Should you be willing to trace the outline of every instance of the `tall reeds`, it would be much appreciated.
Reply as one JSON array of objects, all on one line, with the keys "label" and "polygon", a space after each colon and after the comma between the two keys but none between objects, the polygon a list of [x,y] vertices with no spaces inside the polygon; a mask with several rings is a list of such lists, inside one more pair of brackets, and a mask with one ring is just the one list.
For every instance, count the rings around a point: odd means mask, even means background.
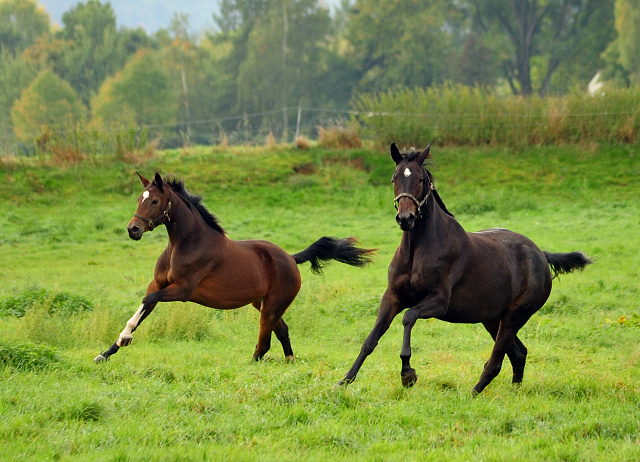
[{"label": "tall reeds", "polygon": [[354,101],[354,119],[361,125],[363,136],[385,146],[392,142],[402,146],[423,146],[433,141],[446,145],[482,145],[513,146],[604,143],[610,144],[633,143],[640,141],[640,89],[610,89],[601,95],[573,94],[560,97],[500,97],[490,90],[449,84],[425,89],[413,89],[402,88],[375,95],[368,94],[360,95]]}]

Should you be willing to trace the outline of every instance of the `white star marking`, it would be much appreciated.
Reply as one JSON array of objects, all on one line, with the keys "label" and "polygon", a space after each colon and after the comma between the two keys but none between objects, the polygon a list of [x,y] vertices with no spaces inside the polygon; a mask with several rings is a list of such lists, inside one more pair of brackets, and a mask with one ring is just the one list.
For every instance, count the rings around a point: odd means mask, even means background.
[{"label": "white star marking", "polygon": [[144,191],[142,195],[143,199],[142,202],[144,202],[149,196],[150,195],[148,191]]},{"label": "white star marking", "polygon": [[404,172],[404,176],[407,177],[409,177],[411,174],[411,170],[410,172],[409,168],[405,168]]}]

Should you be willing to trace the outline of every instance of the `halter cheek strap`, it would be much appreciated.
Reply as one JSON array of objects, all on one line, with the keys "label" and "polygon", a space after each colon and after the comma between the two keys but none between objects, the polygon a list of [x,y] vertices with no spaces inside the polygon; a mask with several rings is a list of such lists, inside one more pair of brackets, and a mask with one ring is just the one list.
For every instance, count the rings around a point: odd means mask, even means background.
[{"label": "halter cheek strap", "polygon": [[166,208],[162,214],[152,220],[146,218],[138,214],[134,214],[134,217],[138,218],[144,221],[149,227],[151,231],[157,226],[163,223],[165,219],[166,221],[171,222],[169,214],[171,210],[172,204],[172,190],[170,190],[170,196],[169,201]]},{"label": "halter cheek strap", "polygon": [[398,204],[399,200],[403,197],[407,197],[411,199],[415,203],[417,208],[417,212],[416,214],[419,219],[422,215],[421,207],[425,204],[431,193],[435,188],[434,184],[430,182],[428,186],[427,192],[424,197],[420,202],[416,197],[409,193],[401,193],[396,196],[394,200],[394,205],[397,211],[398,209]]}]

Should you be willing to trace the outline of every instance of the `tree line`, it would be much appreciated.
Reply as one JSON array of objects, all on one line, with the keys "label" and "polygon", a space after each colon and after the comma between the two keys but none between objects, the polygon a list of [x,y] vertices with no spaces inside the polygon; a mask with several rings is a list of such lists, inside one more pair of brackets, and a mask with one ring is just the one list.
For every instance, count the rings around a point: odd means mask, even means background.
[{"label": "tree line", "polygon": [[214,29],[193,34],[186,16],[177,13],[168,27],[150,35],[142,29],[118,27],[112,5],[95,0],[82,1],[63,14],[61,27],[53,29],[49,15],[32,0],[0,0],[0,136],[28,143],[42,138],[43,130],[60,131],[83,128],[105,131],[126,128],[149,127],[165,137],[209,143],[213,132],[228,136],[245,131],[245,139],[269,134],[289,141],[295,131],[297,108],[304,108],[307,134],[313,136],[313,127],[339,116],[345,117],[360,94],[379,94],[402,88],[426,88],[447,84],[489,89],[497,95],[540,96],[583,92],[597,70],[612,86],[623,87],[640,84],[640,0],[346,0],[332,12],[319,0],[221,0]]}]

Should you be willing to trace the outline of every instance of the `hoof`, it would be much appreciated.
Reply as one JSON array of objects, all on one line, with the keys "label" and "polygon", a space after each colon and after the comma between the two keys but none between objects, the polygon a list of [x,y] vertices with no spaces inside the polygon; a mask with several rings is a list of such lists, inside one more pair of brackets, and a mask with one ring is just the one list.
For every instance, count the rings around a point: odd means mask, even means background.
[{"label": "hoof", "polygon": [[293,363],[297,360],[296,359],[294,355],[289,355],[285,357],[285,358],[287,362]]},{"label": "hoof", "polygon": [[412,369],[407,375],[401,375],[401,378],[403,387],[408,388],[412,387],[417,381],[418,377],[415,370]]},{"label": "hoof", "polygon": [[108,357],[103,356],[103,354],[100,354],[94,358],[94,362],[97,364],[99,364],[108,361]]}]

